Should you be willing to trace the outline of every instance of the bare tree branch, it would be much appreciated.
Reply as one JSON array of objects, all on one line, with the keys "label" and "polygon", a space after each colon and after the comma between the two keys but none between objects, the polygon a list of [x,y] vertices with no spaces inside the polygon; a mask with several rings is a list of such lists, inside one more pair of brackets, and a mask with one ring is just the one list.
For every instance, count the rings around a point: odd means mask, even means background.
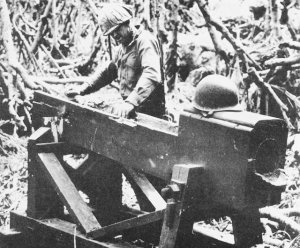
[{"label": "bare tree branch", "polygon": [[27,86],[32,89],[39,89],[39,87],[31,81],[29,76],[27,72],[23,66],[18,62],[17,56],[13,42],[12,33],[12,27],[9,16],[9,11],[5,0],[4,1],[0,1],[0,14],[2,29],[3,44],[7,52],[7,56],[9,65],[20,75],[26,85]]}]

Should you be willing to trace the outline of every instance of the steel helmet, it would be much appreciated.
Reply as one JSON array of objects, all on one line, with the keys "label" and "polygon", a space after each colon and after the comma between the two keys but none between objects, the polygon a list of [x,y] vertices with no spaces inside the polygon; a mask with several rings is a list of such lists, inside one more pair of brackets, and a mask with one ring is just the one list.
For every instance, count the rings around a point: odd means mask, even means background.
[{"label": "steel helmet", "polygon": [[104,35],[108,35],[118,28],[119,25],[131,19],[132,17],[132,11],[126,6],[118,4],[108,4],[108,5],[102,8],[100,14],[99,12],[100,21],[100,25]]},{"label": "steel helmet", "polygon": [[210,112],[227,111],[225,110],[241,111],[239,104],[238,93],[238,89],[236,85],[231,80],[224,76],[218,75],[208,75],[201,80],[198,84],[196,88],[195,95],[193,100],[193,104],[194,108],[203,111]]}]

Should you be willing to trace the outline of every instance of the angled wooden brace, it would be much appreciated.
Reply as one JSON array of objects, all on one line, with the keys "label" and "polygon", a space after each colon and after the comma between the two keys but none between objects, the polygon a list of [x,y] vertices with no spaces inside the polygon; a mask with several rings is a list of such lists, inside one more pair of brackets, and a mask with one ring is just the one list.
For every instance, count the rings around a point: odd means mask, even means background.
[{"label": "angled wooden brace", "polygon": [[124,166],[129,175],[141,190],[144,195],[146,196],[150,203],[154,206],[155,210],[161,210],[166,208],[166,202],[163,198],[157,191],[151,183],[147,178],[144,173],[142,173],[128,166]]},{"label": "angled wooden brace", "polygon": [[75,222],[80,225],[85,233],[92,238],[97,238],[93,235],[95,230],[101,229],[101,227],[91,210],[83,200],[79,194],[75,186],[63,168],[63,167],[54,153],[37,153],[37,159],[39,163],[53,187],[58,194],[62,202],[64,203]]}]

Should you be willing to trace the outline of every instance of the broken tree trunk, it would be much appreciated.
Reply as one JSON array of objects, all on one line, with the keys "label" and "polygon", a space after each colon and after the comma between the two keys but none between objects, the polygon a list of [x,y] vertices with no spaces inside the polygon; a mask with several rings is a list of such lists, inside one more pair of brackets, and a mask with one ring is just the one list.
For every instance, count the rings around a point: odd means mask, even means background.
[{"label": "broken tree trunk", "polygon": [[34,39],[33,43],[32,43],[30,51],[33,53],[35,53],[38,47],[38,45],[42,37],[43,29],[47,21],[47,17],[49,16],[52,5],[52,0],[50,0],[47,5],[45,9],[44,13],[41,17],[39,21],[40,21],[38,25],[37,32]]},{"label": "broken tree trunk", "polygon": [[268,67],[288,65],[293,65],[299,63],[300,63],[300,57],[299,55],[295,55],[287,58],[277,58],[271,59],[267,61],[265,61],[264,65]]},{"label": "broken tree trunk", "polygon": [[261,217],[267,217],[278,222],[285,227],[289,228],[292,232],[300,233],[300,225],[290,218],[285,215],[285,214],[280,212],[280,210],[278,210],[273,207],[267,207],[259,210]]},{"label": "broken tree trunk", "polygon": [[264,90],[271,95],[279,106],[281,110],[283,118],[284,118],[287,124],[290,129],[294,129],[294,127],[287,116],[288,108],[281,100],[277,95],[272,88],[270,84],[264,82],[262,78],[260,77],[255,69],[251,67],[248,71],[249,75],[252,76],[254,83],[260,88]]},{"label": "broken tree trunk", "polygon": [[287,47],[292,48],[290,49],[300,50],[300,42],[296,41],[284,41],[286,42],[282,42],[279,46],[280,48]]},{"label": "broken tree trunk", "polygon": [[278,1],[276,0],[270,0],[269,2],[270,14],[271,28],[272,32],[274,32],[275,37],[280,37],[279,20],[279,15],[278,8],[279,10]]},{"label": "broken tree trunk", "polygon": [[23,66],[19,63],[13,42],[12,31],[12,27],[11,22],[9,16],[9,11],[7,6],[6,1],[0,1],[0,14],[2,29],[2,33],[1,35],[3,39],[3,44],[7,53],[8,62],[10,67],[14,69],[20,76],[23,80],[26,86],[32,89],[39,89],[39,87],[33,82],[31,80],[27,72]]},{"label": "broken tree trunk", "polygon": [[216,51],[217,60],[216,67],[216,71],[218,74],[219,70],[219,57],[220,57],[225,61],[227,69],[227,73],[228,71],[228,67],[229,59],[227,55],[225,50],[223,49],[217,36],[215,27],[210,23],[211,18],[206,1],[205,1],[199,0],[201,1],[197,1],[198,6],[206,22],[208,30],[212,40],[214,47]]},{"label": "broken tree trunk", "polygon": [[200,0],[196,0],[197,3],[199,7],[205,14],[208,18],[210,24],[214,26],[218,31],[222,33],[222,34],[231,44],[236,51],[239,51],[246,55],[247,59],[256,67],[254,68],[261,70],[261,66],[252,58],[250,54],[248,54],[242,46],[243,45],[239,44],[238,43],[235,39],[230,33],[226,27],[218,20],[217,20],[210,15],[208,11],[207,13],[206,3],[207,5],[206,1]]}]

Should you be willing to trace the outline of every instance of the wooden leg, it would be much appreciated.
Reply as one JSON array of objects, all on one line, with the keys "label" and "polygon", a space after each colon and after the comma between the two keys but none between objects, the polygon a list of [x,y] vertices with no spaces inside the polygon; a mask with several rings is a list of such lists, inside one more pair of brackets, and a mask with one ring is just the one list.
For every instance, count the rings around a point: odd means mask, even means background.
[{"label": "wooden leg", "polygon": [[29,175],[28,182],[28,200],[27,215],[36,219],[51,217],[59,217],[63,215],[63,206],[60,201],[56,193],[44,175],[36,159],[37,152],[36,151],[36,144],[40,142],[47,142],[52,141],[52,137],[51,130],[48,128],[42,127],[32,134],[28,142],[28,171]]},{"label": "wooden leg", "polygon": [[165,213],[160,239],[159,248],[171,248],[175,247],[181,216],[182,204],[182,202],[171,198],[172,199],[168,199],[167,203],[167,207]]},{"label": "wooden leg", "polygon": [[259,212],[258,209],[248,209],[250,210],[246,210],[241,213],[231,216],[233,226],[233,230],[235,242],[236,247],[241,248],[247,248],[257,244],[262,243],[262,225],[260,222]]},{"label": "wooden leg", "polygon": [[186,207],[188,207],[189,202],[189,198],[194,194],[193,192],[199,183],[199,180],[204,170],[203,166],[199,165],[188,165],[184,164],[182,165],[175,165],[173,169],[171,184],[167,187],[165,193],[169,195],[167,203],[167,207],[165,213],[160,239],[159,248],[172,248],[176,247],[179,242],[178,238],[180,229],[189,226],[190,233],[192,229],[192,224],[193,220],[187,220],[183,219],[184,214],[183,213]]}]

